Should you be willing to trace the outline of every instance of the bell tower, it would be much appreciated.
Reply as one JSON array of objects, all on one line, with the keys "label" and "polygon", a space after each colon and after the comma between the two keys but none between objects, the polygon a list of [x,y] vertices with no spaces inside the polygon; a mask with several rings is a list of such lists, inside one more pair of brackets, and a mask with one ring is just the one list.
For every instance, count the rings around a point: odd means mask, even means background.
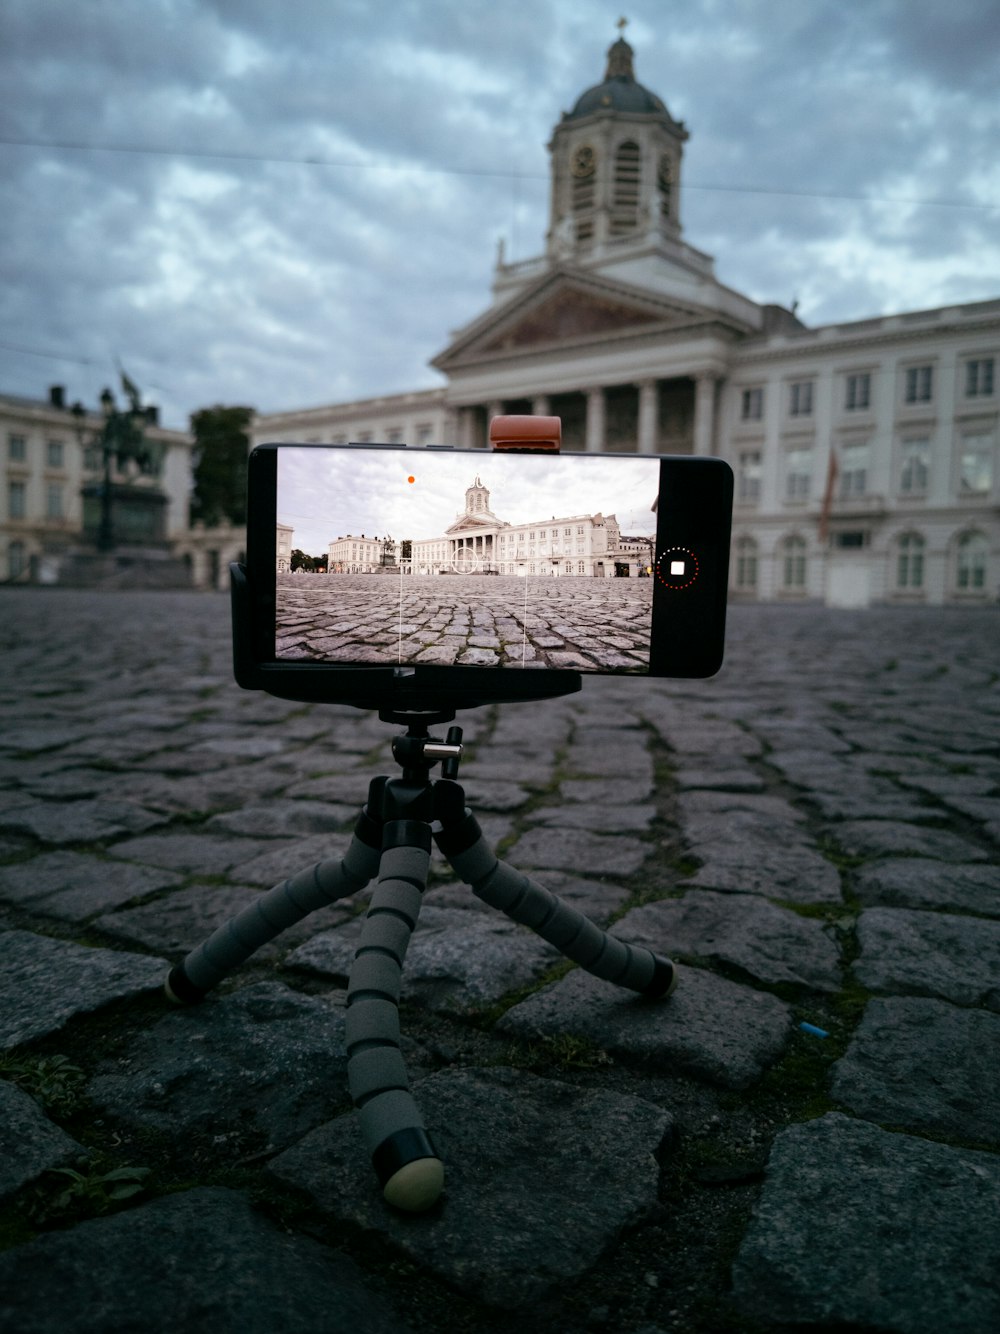
[{"label": "bell tower", "polygon": [[551,160],[551,192],[547,255],[551,262],[581,260],[680,239],[680,187],[683,146],[689,135],[683,123],[674,120],[661,99],[635,80],[633,49],[622,35],[608,50],[604,82],[586,90],[556,127],[549,145]]},{"label": "bell tower", "polygon": [[477,474],[474,484],[466,490],[465,496],[466,500],[465,507],[465,514],[491,515],[490,506],[490,492],[483,484]]}]

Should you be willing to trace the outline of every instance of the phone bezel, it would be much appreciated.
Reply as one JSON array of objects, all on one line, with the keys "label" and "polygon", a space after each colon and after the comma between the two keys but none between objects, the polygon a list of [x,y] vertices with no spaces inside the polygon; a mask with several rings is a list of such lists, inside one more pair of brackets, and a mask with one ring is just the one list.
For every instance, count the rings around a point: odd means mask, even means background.
[{"label": "phone bezel", "polygon": [[[579,688],[580,672],[557,669],[427,665],[340,664],[282,659],[275,655],[277,464],[280,449],[444,451],[444,447],[373,443],[326,444],[269,441],[255,446],[248,459],[247,561],[244,573],[233,575],[234,659],[239,684],[287,698],[340,701],[365,707],[460,708],[489,703],[553,697]],[[722,459],[687,455],[621,455],[612,457],[660,460],[660,500],[657,513],[656,552],[679,546],[698,550],[699,572],[695,586],[681,593],[654,577],[649,672],[645,673],[585,672],[584,676],[621,677],[640,682],[651,678],[702,679],[715,675],[723,661],[733,486],[733,472]],[[448,453],[467,454],[482,464],[484,450],[447,449]],[[562,450],[562,457],[589,456]]]}]

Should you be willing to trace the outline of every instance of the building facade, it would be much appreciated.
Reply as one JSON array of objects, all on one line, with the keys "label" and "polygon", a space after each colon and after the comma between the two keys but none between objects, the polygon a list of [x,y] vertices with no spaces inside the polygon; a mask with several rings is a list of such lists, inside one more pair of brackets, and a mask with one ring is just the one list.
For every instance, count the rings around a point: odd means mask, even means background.
[{"label": "building facade", "polygon": [[465,509],[440,537],[404,540],[398,546],[390,539],[348,535],[329,542],[327,570],[330,575],[368,573],[390,568],[406,575],[436,575],[469,574],[539,577],[582,576],[605,578],[646,575],[652,562],[651,540],[638,537],[622,540],[615,515],[578,515],[511,525],[491,511],[490,492],[478,475],[465,493]]},{"label": "building facade", "polygon": [[[0,394],[0,464],[3,473],[0,494],[0,582],[59,581],[62,566],[70,552],[97,536],[104,465],[94,444],[103,424],[102,415],[68,408],[61,388],[52,387],[47,402]],[[114,470],[112,477],[115,537],[124,546],[167,554],[188,535],[192,439],[186,434],[164,429],[151,420],[144,429],[144,437],[158,447],[159,466],[145,472],[133,462]]]},{"label": "building facade", "polygon": [[254,440],[399,441],[485,448],[491,416],[518,412],[560,415],[565,448],[601,452],[716,454],[730,462],[736,476],[731,587],[734,598],[811,599],[848,607],[887,602],[995,602],[1000,594],[1000,374],[1000,299],[810,328],[790,310],[753,301],[717,281],[713,260],[684,241],[681,224],[683,153],[689,131],[635,78],[632,49],[621,39],[610,48],[604,81],[583,92],[552,133],[550,213],[544,254],[512,265],[498,255],[491,304],[430,363],[447,379],[440,389],[257,418]]},{"label": "building facade", "polygon": [[492,512],[489,491],[478,476],[466,492],[465,509],[441,537],[412,542],[412,571],[419,574],[467,573],[543,577],[578,576],[607,577],[638,572],[635,553],[619,551],[619,529],[614,515],[577,515],[512,525]]},{"label": "building facade", "polygon": [[349,535],[337,538],[328,545],[327,573],[333,574],[371,573],[383,568],[396,565],[395,545],[391,539],[375,536]]}]

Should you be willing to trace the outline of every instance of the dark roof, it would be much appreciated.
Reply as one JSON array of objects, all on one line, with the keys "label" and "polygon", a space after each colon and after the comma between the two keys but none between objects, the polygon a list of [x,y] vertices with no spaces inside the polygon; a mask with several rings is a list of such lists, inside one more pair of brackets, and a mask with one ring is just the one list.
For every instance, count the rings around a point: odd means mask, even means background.
[{"label": "dark roof", "polygon": [[604,111],[665,115],[669,120],[669,112],[660,98],[635,80],[633,68],[633,50],[624,39],[619,39],[608,49],[608,63],[604,81],[584,92],[564,119],[573,119]]}]

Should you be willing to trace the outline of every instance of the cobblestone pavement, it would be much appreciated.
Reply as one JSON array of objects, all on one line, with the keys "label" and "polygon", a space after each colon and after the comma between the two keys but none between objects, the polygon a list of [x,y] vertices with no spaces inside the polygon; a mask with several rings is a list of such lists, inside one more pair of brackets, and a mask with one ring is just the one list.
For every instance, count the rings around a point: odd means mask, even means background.
[{"label": "cobblestone pavement", "polygon": [[418,1100],[447,1164],[445,1197],[426,1217],[395,1216],[381,1201],[345,1091],[344,983],[365,895],[328,906],[263,950],[198,1007],[172,1010],[159,989],[167,967],[271,883],[343,848],[370,775],[392,771],[389,727],[346,707],[300,706],[237,690],[230,678],[228,604],[217,596],[0,590],[0,1143],[0,1326],[11,1334],[138,1330],[443,1332],[904,1331],[992,1332],[1000,1327],[1000,983],[1000,640],[997,609],[884,609],[867,613],[773,606],[732,608],[727,665],[713,682],[589,681],[578,696],[466,713],[462,782],[500,855],[627,940],[649,944],[681,961],[681,985],[669,1002],[647,1003],[571,969],[535,936],[482,905],[437,861],[403,975],[403,1046]]},{"label": "cobblestone pavement", "polygon": [[282,657],[339,661],[394,662],[496,667],[544,667],[589,671],[633,672],[648,665],[652,579],[534,578],[499,576],[285,575],[278,578],[277,651]]}]

